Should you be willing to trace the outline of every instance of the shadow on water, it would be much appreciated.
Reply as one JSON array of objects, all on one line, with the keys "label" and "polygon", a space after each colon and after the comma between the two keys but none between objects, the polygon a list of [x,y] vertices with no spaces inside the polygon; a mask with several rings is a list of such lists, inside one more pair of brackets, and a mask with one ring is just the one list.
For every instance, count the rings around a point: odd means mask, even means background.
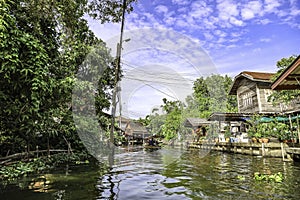
[{"label": "shadow on water", "polygon": [[[174,149],[162,149],[154,151],[145,151],[139,148],[131,148],[115,156],[114,164],[110,170],[105,164],[93,163],[83,165],[71,166],[66,170],[65,166],[50,173],[32,176],[19,180],[16,184],[2,185],[0,193],[2,200],[26,199],[31,200],[40,199],[47,200],[53,199],[57,200],[62,199],[168,199],[275,199],[300,199],[300,193],[299,188],[300,164],[291,162],[287,163],[275,158],[270,158],[254,157],[236,154],[226,154],[218,152],[210,152],[206,156],[202,156],[200,150],[193,150],[189,151]],[[259,172],[265,174],[273,174],[278,172],[282,172],[284,176],[284,181],[280,183],[261,181],[257,181],[253,179],[254,172]]]}]

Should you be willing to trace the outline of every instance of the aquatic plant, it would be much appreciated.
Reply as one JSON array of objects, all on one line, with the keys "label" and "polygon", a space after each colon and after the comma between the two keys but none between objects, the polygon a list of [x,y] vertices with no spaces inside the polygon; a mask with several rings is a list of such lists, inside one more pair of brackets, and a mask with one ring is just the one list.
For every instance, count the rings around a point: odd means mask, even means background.
[{"label": "aquatic plant", "polygon": [[0,180],[6,180],[11,181],[16,179],[20,177],[27,176],[27,175],[32,173],[36,173],[48,170],[58,166],[64,163],[79,164],[87,164],[89,163],[88,158],[89,157],[87,154],[83,154],[75,153],[69,155],[62,153],[61,154],[57,154],[53,155],[50,157],[46,157],[36,158],[27,162],[20,161],[16,163],[12,164],[8,166],[2,166],[0,170]]},{"label": "aquatic plant", "polygon": [[238,175],[237,178],[238,179],[242,181],[245,180],[245,176],[241,175]]},{"label": "aquatic plant", "polygon": [[284,179],[283,174],[280,172],[273,174],[262,174],[258,172],[255,172],[254,175],[254,179],[258,181],[263,181],[274,182],[279,183],[283,181]]}]

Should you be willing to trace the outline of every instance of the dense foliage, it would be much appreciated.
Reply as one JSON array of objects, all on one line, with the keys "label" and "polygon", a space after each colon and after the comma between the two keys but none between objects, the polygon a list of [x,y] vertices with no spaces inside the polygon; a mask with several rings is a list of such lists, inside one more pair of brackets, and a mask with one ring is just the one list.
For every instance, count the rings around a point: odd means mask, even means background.
[{"label": "dense foliage", "polygon": [[[97,91],[93,91],[96,96],[96,107],[98,111],[99,117],[103,117],[102,109],[109,108],[110,93],[108,89],[113,87],[112,82],[114,74],[112,73],[113,61],[104,43],[96,37],[89,29],[87,21],[84,17],[88,14],[93,15],[103,23],[109,21],[120,22],[121,5],[112,0],[95,1],[75,0],[63,0],[59,1],[53,0],[0,0],[0,88],[0,155],[5,155],[32,149],[37,147],[43,148],[50,147],[65,148],[72,143],[72,148],[82,148],[73,124],[71,102],[73,85],[79,68],[90,52],[97,48],[98,52],[93,52],[102,58],[100,65],[106,66],[105,76],[99,78]],[[134,1],[128,1],[128,11],[132,10],[130,4]],[[96,65],[100,63],[89,63]]]},{"label": "dense foliage", "polygon": [[179,101],[168,101],[165,97],[163,100],[164,105],[162,105],[163,110],[166,112],[166,118],[164,124],[162,125],[162,129],[161,131],[163,136],[168,140],[173,138],[177,136],[181,125],[182,117],[183,104]]},{"label": "dense foliage", "polygon": [[219,75],[212,75],[205,78],[203,77],[198,78],[194,83],[194,92],[192,96],[190,96],[186,99],[187,103],[186,116],[192,117],[207,118],[211,113],[216,112],[237,112],[237,103],[236,96],[228,95],[228,93],[232,84],[232,80],[228,75],[223,76]]}]

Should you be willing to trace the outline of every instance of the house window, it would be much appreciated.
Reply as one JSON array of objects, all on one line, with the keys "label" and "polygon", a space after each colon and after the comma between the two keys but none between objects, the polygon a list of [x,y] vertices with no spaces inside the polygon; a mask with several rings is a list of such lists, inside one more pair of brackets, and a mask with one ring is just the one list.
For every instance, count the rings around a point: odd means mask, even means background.
[{"label": "house window", "polygon": [[266,102],[268,102],[268,100],[269,96],[274,92],[270,89],[264,89],[264,93]]},{"label": "house window", "polygon": [[250,92],[246,93],[241,96],[242,102],[243,107],[247,107],[253,105],[253,101],[252,94],[253,93]]}]

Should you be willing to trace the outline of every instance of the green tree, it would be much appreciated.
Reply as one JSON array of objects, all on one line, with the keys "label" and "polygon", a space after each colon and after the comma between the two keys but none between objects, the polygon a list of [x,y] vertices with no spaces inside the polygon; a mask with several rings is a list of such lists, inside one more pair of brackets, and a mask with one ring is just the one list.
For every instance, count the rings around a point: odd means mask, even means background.
[{"label": "green tree", "polygon": [[163,109],[166,113],[166,118],[165,122],[162,126],[162,135],[168,140],[175,138],[177,136],[181,126],[182,117],[182,113],[183,107],[182,102],[178,101],[168,101],[165,97],[163,100],[164,105],[163,103],[162,107]]},{"label": "green tree", "polygon": [[213,112],[237,112],[237,104],[236,97],[228,95],[228,93],[232,83],[232,79],[227,75],[223,76],[219,75],[212,75],[205,78],[203,77],[198,78],[194,83],[194,90],[193,95],[187,98],[187,106],[185,116],[188,117],[195,117],[206,118]]},{"label": "green tree", "polygon": [[143,119],[144,118],[139,118],[137,121],[141,123],[143,126],[148,127],[150,123],[150,115],[148,115]]},{"label": "green tree", "polygon": [[[275,91],[268,97],[268,101],[274,103],[272,104],[286,103],[288,104],[289,102],[297,97],[299,97],[300,93],[300,91],[298,90],[283,90],[279,91]],[[278,76],[288,67],[290,66],[293,61],[297,58],[297,55],[293,55],[287,58],[282,58],[281,60],[277,61],[276,65],[278,69],[278,70],[274,75],[271,80],[274,81],[275,81]]]},{"label": "green tree", "polygon": [[229,90],[230,90],[233,83],[233,82],[232,78],[226,75],[225,74],[224,81],[224,87],[226,94],[226,112],[236,112],[238,111],[237,98],[235,95],[229,95]]},{"label": "green tree", "polygon": [[[123,1],[117,0],[91,0],[88,7],[89,13],[94,19],[98,19],[102,23],[109,22],[107,21],[114,22],[120,22],[122,14]],[[137,0],[126,0],[126,9],[127,13],[129,13],[134,10],[133,9],[133,3],[137,2]]]},{"label": "green tree", "polygon": [[[62,134],[73,139],[75,127],[71,115],[71,104],[72,92],[75,76],[86,57],[95,47],[100,49],[96,54],[102,58],[101,65],[106,66],[104,76],[100,78],[97,84],[98,88],[96,92],[96,106],[99,117],[103,117],[101,114],[103,109],[109,108],[110,90],[113,86],[112,59],[103,43],[89,29],[87,21],[84,17],[87,12],[93,12],[103,16],[100,22],[104,23],[111,20],[115,22],[120,20],[119,16],[121,5],[110,3],[116,1],[93,1],[106,8],[105,10],[89,8],[89,1],[83,0],[42,0],[38,1],[34,0],[0,0],[0,83],[1,87],[0,94],[0,120],[1,154],[11,153],[21,151],[27,146],[44,145],[44,138],[56,137]],[[131,5],[129,0],[128,11],[132,10]]]},{"label": "green tree", "polygon": [[209,89],[204,78],[203,77],[199,77],[194,83],[194,87],[193,85],[194,92],[193,95],[195,102],[195,106],[200,113],[200,116],[198,116],[204,118],[207,117],[210,113],[210,98]]},{"label": "green tree", "polygon": [[162,136],[162,126],[165,122],[166,118],[166,115],[161,115],[157,113],[158,109],[153,109],[151,114],[149,116],[149,121],[150,119],[149,125],[148,127],[152,134],[154,134]]},{"label": "green tree", "polygon": [[293,55],[287,58],[282,58],[281,60],[277,61],[276,65],[278,69],[274,76],[272,78],[273,82],[287,67],[289,67],[292,62],[297,58],[297,55]]}]

